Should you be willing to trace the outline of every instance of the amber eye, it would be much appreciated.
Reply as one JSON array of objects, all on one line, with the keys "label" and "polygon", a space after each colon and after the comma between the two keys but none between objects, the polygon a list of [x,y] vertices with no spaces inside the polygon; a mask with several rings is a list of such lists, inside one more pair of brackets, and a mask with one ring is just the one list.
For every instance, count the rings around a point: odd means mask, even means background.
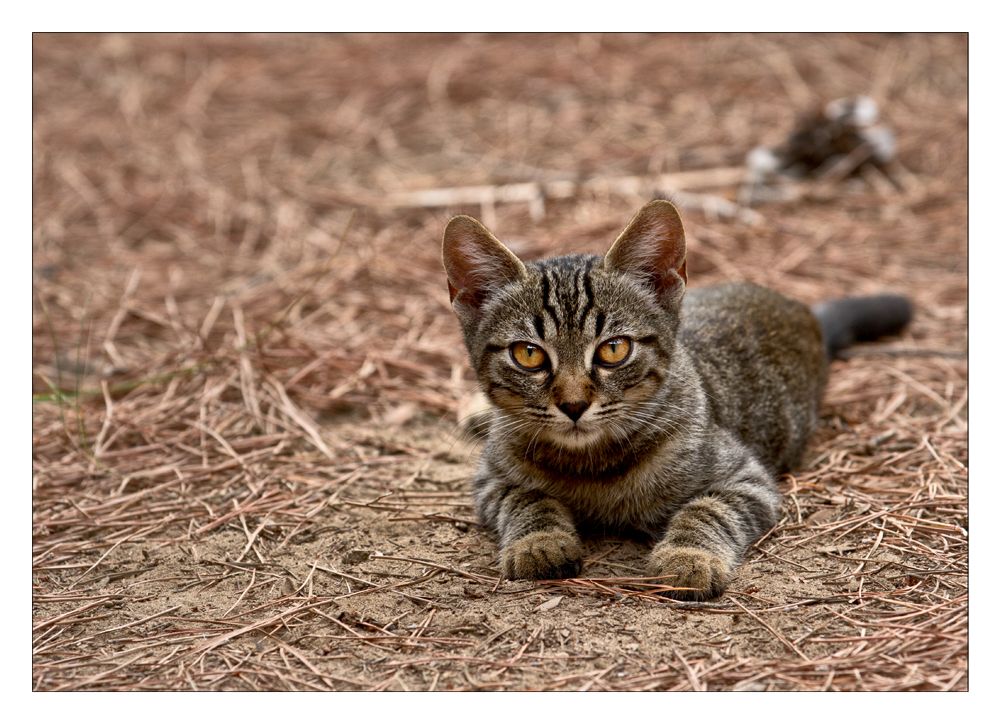
[{"label": "amber eye", "polygon": [[512,360],[521,367],[529,371],[537,371],[543,366],[546,360],[546,356],[542,349],[535,345],[525,342],[517,342],[510,347]]},{"label": "amber eye", "polygon": [[597,350],[595,357],[595,361],[603,366],[613,367],[622,363],[629,357],[632,347],[631,341],[623,337],[618,337],[610,340],[602,344]]}]

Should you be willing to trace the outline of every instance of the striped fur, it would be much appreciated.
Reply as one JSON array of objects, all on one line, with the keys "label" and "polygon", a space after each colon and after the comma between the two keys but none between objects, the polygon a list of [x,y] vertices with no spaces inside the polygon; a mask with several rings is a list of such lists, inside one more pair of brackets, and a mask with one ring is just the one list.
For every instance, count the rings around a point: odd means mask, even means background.
[{"label": "striped fur", "polygon": [[[604,257],[574,255],[521,264],[490,233],[469,217],[455,217],[445,232],[443,254],[454,304],[474,369],[493,407],[488,437],[473,484],[478,515],[497,534],[505,577],[539,579],[577,575],[583,563],[578,526],[642,531],[657,540],[648,562],[648,573],[689,590],[672,592],[673,597],[697,599],[718,596],[749,545],[776,523],[781,502],[774,476],[797,464],[814,429],[827,364],[820,327],[807,307],[758,286],[734,285],[687,292],[683,229],[675,208],[663,200],[645,206]],[[615,367],[600,364],[596,352],[607,340],[629,340],[630,355]],[[537,369],[524,369],[510,352],[517,342],[542,350],[547,361]]]}]

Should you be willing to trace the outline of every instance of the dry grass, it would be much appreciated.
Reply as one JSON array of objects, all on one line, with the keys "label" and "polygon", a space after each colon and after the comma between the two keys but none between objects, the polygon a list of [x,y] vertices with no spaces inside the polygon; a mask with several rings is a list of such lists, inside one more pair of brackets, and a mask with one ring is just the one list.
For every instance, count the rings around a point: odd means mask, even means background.
[{"label": "dry grass", "polygon": [[[964,36],[228,36],[34,36],[33,686],[36,690],[265,689],[768,689],[959,690],[968,688],[967,173],[967,42]],[[645,544],[627,539],[589,540],[584,578],[535,584],[497,580],[494,543],[475,523],[467,486],[472,448],[451,436],[456,408],[473,385],[440,270],[439,238],[449,213],[475,213],[526,258],[571,251],[601,253],[648,196],[614,180],[737,167],[750,147],[777,143],[809,105],[860,92],[874,96],[897,135],[907,182],[900,189],[879,178],[853,179],[793,201],[761,205],[756,225],[720,214],[693,196],[685,212],[693,284],[753,280],[807,301],[893,289],[913,298],[918,313],[906,337],[834,364],[812,456],[803,470],[781,482],[787,494],[783,520],[752,551],[725,598],[703,604],[669,604],[639,572]],[[406,193],[438,187],[578,183],[565,198],[433,208],[396,206]],[[706,195],[733,201],[737,185],[722,174]]]}]

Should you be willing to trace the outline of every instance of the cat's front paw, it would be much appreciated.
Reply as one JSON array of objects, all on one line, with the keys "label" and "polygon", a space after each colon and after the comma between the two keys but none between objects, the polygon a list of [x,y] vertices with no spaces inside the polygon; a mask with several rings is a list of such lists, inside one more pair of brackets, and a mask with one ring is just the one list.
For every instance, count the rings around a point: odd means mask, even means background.
[{"label": "cat's front paw", "polygon": [[654,548],[647,565],[647,572],[650,577],[673,576],[663,581],[664,584],[694,590],[680,590],[663,592],[666,596],[680,600],[702,600],[719,596],[725,589],[729,574],[728,566],[722,559],[701,549],[665,546]]},{"label": "cat's front paw", "polygon": [[501,558],[501,566],[504,577],[510,579],[549,579],[575,577],[582,569],[582,547],[577,536],[564,531],[543,531],[529,534],[509,545],[503,552]]}]

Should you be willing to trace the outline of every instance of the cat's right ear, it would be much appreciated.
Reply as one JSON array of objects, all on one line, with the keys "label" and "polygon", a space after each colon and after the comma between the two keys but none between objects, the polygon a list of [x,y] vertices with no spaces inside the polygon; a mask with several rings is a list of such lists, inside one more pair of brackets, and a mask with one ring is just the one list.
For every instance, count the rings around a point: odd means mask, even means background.
[{"label": "cat's right ear", "polygon": [[683,296],[687,281],[685,236],[681,219],[674,205],[664,200],[654,200],[645,205],[636,215],[614,243],[604,259],[605,268],[619,271],[635,278],[654,291],[666,307],[678,304]]},{"label": "cat's right ear", "polygon": [[474,320],[489,297],[498,290],[510,283],[525,277],[527,273],[524,264],[480,223],[469,216],[456,216],[450,220],[445,229],[442,247],[442,258],[447,277],[452,306],[461,319]]}]

